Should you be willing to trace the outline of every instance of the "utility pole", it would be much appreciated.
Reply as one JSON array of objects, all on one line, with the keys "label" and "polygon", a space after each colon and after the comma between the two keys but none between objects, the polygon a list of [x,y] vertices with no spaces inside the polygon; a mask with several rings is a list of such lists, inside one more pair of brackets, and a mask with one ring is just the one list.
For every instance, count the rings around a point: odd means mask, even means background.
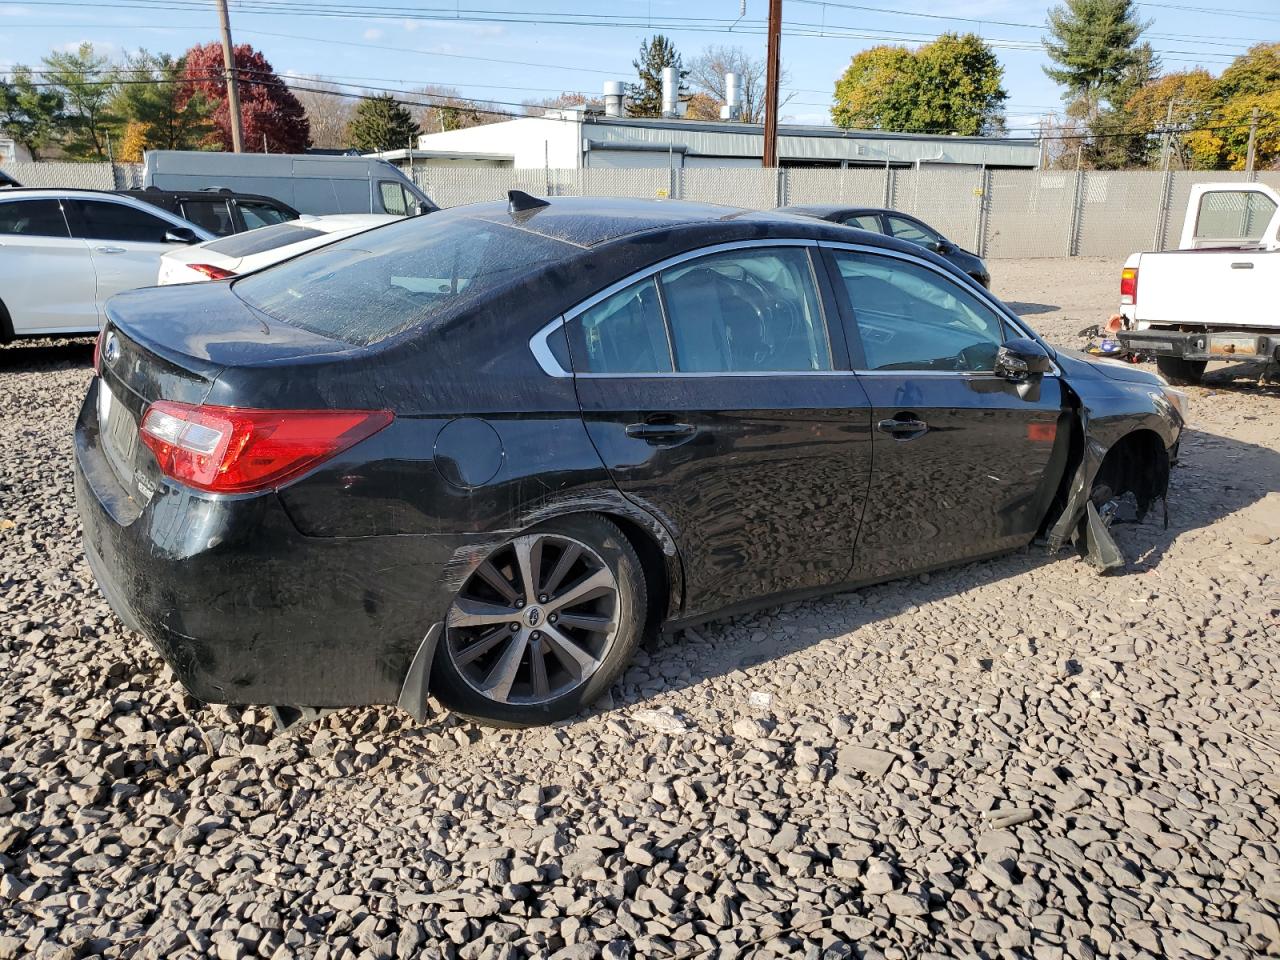
[{"label": "utility pole", "polygon": [[243,153],[243,141],[242,122],[238,92],[238,84],[229,21],[229,17],[226,0],[217,0],[217,5],[221,29],[221,37],[227,90],[229,114],[233,148],[234,153]]},{"label": "utility pole", "polygon": [[778,166],[777,133],[779,101],[781,28],[782,24],[782,0],[769,0],[767,61],[765,114],[763,133],[764,138],[762,164],[765,168]]},{"label": "utility pole", "polygon": [[1256,139],[1260,110],[1256,106],[1252,108],[1248,139],[1246,164],[1245,169],[1248,174],[1252,175],[1255,167]]},{"label": "utility pole", "polygon": [[1162,170],[1167,173],[1169,169],[1171,149],[1170,151],[1172,126],[1172,116],[1175,101],[1170,99],[1167,110],[1166,122],[1163,130],[1162,149]]}]

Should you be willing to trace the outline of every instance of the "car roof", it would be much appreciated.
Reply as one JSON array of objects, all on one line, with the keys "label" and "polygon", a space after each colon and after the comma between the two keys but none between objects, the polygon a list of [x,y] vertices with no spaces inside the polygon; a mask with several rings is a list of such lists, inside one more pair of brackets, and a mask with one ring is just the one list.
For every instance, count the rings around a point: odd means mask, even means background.
[{"label": "car roof", "polygon": [[228,189],[182,190],[171,190],[148,187],[127,190],[111,191],[119,195],[125,195],[144,200],[151,198],[190,199],[196,200],[227,199],[258,201],[277,205],[286,209],[292,209],[289,205],[272,196],[234,191]]},{"label": "car roof", "polygon": [[851,206],[835,204],[807,204],[803,205],[793,205],[780,208],[780,212],[792,213],[800,215],[825,219],[837,216],[843,217],[850,216],[865,216],[885,214],[891,214],[915,218],[894,209],[860,206]]},{"label": "car roof", "polygon": [[[508,225],[586,249],[645,236],[656,246],[661,244],[663,234],[678,228],[695,228],[724,242],[755,238],[803,238],[848,242],[851,228],[779,210],[765,211],[689,201],[585,197],[552,197],[546,205],[513,212],[505,202],[480,203],[434,213],[429,216],[464,216]],[[919,254],[919,249],[876,233],[858,230],[859,242]]]}]

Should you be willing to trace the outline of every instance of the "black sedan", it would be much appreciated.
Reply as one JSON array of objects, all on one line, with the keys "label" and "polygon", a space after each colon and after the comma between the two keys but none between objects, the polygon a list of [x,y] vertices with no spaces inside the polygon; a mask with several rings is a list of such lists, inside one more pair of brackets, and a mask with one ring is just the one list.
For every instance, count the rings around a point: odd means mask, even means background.
[{"label": "black sedan", "polygon": [[986,289],[990,287],[990,272],[982,259],[949,240],[936,230],[916,217],[892,209],[841,206],[837,205],[799,205],[781,208],[780,212],[812,217],[893,237],[924,247],[948,260]]},{"label": "black sedan", "polygon": [[310,707],[396,702],[421,717],[430,691],[455,710],[502,725],[563,719],[607,691],[644,635],[756,606],[886,580],[1017,549],[1042,536],[1052,550],[1072,540],[1102,569],[1124,565],[1106,526],[1117,499],[1132,494],[1141,513],[1164,494],[1185,398],[1151,374],[1048,348],[1019,318],[944,260],[916,246],[815,220],[679,202],[532,198],[516,194],[509,203],[476,204],[379,228],[235,281],[134,291],[111,300],[91,386],[75,429],[76,487],[88,561],[119,617],[152,640],[191,692],[206,701]]}]

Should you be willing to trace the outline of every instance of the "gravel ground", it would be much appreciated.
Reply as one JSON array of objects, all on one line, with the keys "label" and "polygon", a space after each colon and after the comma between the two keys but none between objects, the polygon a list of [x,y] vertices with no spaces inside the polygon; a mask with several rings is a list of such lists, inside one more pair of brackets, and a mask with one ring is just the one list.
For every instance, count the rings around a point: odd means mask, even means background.
[{"label": "gravel ground", "polygon": [[[290,735],[273,735],[264,710],[204,707],[187,698],[145,642],[123,630],[95,589],[80,554],[70,479],[70,426],[90,373],[88,346],[0,349],[0,958],[145,957],[890,957],[1245,957],[1280,952],[1280,714],[1276,701],[1280,658],[1280,390],[1240,382],[1193,390],[1193,421],[1171,489],[1170,522],[1118,528],[1132,571],[1102,580],[1076,558],[1031,552],[705,626],[643,653],[597,712],[551,729],[493,732],[443,716],[421,726],[390,708],[340,711]],[[1114,309],[1118,261],[994,261],[997,289],[1060,345]]]}]

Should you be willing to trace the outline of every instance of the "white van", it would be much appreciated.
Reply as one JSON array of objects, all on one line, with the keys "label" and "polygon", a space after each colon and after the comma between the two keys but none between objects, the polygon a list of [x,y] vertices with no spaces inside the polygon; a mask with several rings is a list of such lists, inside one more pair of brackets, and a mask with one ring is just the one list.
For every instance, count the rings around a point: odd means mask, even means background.
[{"label": "white van", "polygon": [[410,216],[438,209],[424,193],[396,167],[384,160],[353,156],[326,156],[162,150],[145,152],[143,186],[169,190],[215,190],[225,188],[235,192],[261,194],[282,201],[302,213],[318,215],[328,214],[371,213]]}]

